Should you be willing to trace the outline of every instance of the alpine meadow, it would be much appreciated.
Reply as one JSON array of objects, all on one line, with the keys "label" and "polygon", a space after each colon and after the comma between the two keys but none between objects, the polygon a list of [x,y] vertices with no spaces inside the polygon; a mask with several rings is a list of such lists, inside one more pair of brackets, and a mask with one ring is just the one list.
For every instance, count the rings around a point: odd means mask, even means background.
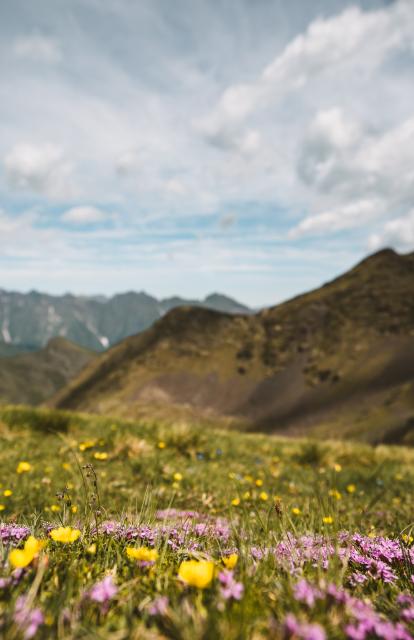
[{"label": "alpine meadow", "polygon": [[414,2],[410,0],[70,0],[15,0],[0,5],[0,639],[14,640],[414,640]]}]

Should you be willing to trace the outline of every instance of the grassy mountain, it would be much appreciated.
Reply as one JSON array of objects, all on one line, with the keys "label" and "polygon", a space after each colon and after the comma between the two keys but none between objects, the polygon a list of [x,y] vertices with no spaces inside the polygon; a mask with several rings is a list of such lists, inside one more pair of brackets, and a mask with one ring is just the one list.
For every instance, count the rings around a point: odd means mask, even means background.
[{"label": "grassy mountain", "polygon": [[322,437],[338,435],[373,440],[409,440],[413,431],[414,409],[414,254],[400,255],[390,250],[384,250],[368,258],[340,277],[316,290],[252,316],[244,315],[235,316],[199,308],[184,307],[171,311],[146,332],[123,341],[90,365],[53,400],[56,407],[135,417],[149,413],[174,419],[200,416],[233,424],[238,427],[270,432],[315,433]]},{"label": "grassy mountain", "polygon": [[15,403],[38,404],[55,393],[80,371],[96,354],[74,344],[63,338],[54,338],[41,350],[29,353],[0,357],[0,402]]},{"label": "grassy mountain", "polygon": [[126,337],[145,330],[172,308],[186,304],[211,308],[232,313],[248,313],[249,309],[235,301],[219,294],[214,294],[201,301],[187,301],[179,297],[159,300],[142,292],[128,292],[108,298],[102,297],[86,297],[69,295],[59,296],[51,296],[34,291],[24,294],[0,290],[0,354],[7,349],[7,345],[29,350],[41,348],[53,337],[62,336],[86,348],[101,351]]}]

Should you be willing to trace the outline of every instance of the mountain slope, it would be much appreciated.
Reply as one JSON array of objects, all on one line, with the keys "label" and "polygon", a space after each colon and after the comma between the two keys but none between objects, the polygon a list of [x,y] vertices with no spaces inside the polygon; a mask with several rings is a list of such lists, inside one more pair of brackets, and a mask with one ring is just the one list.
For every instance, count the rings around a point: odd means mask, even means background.
[{"label": "mountain slope", "polygon": [[[30,349],[41,348],[54,336],[62,336],[86,348],[100,351],[128,336],[135,334],[146,329],[171,309],[190,302],[178,297],[164,300],[159,300],[142,292],[129,292],[113,296],[112,298],[74,296],[69,294],[62,296],[53,296],[39,293],[35,291],[25,294],[0,290],[0,351],[6,349],[8,345]],[[203,301],[191,301],[192,306],[201,306],[236,313],[249,313],[249,308],[235,301],[219,294],[214,294]]]},{"label": "mountain slope", "polygon": [[409,437],[411,420],[414,415],[414,254],[402,256],[390,250],[384,250],[366,259],[344,275],[314,291],[252,316],[237,316],[188,307],[173,310],[143,334],[129,338],[99,358],[53,400],[56,407],[139,417],[143,413],[164,412],[166,416],[212,416],[232,421],[238,427],[273,432],[279,431],[297,433],[306,430],[324,435],[356,436],[371,440]]},{"label": "mountain slope", "polygon": [[42,349],[36,352],[0,357],[0,403],[15,403],[38,404],[55,393],[80,371],[96,354],[74,344],[63,338],[54,338]]}]

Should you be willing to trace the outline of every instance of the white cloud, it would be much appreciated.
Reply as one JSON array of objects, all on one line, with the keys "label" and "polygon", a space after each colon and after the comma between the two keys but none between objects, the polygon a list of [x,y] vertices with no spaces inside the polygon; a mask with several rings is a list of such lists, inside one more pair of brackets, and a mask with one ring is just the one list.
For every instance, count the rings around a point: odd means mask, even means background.
[{"label": "white cloud", "polygon": [[280,102],[291,92],[301,88],[323,75],[331,72],[335,74],[342,73],[346,67],[362,67],[364,72],[378,68],[390,52],[396,50],[412,50],[412,35],[414,28],[414,3],[410,0],[398,0],[393,6],[375,11],[363,11],[357,7],[352,7],[335,16],[327,18],[319,18],[311,22],[306,32],[297,36],[285,48],[263,71],[254,81],[228,87],[213,110],[195,123],[196,128],[210,142],[217,145],[218,140],[238,139],[241,135],[240,130],[246,119],[261,108]]},{"label": "white cloud", "polygon": [[73,190],[71,182],[72,165],[65,159],[63,151],[59,146],[51,143],[36,144],[26,143],[18,143],[5,155],[4,164],[7,179],[10,186],[18,190],[28,190],[58,199],[68,197],[72,194]]},{"label": "white cloud", "polygon": [[368,246],[370,250],[376,250],[382,247],[391,246],[401,250],[414,250],[414,208],[406,215],[386,222],[381,231],[371,235],[368,242]]},{"label": "white cloud", "polygon": [[181,181],[176,178],[172,178],[165,183],[165,190],[169,193],[180,196],[185,194],[187,190],[185,186]]},{"label": "white cloud", "polygon": [[366,199],[353,202],[325,211],[307,217],[303,220],[289,233],[289,237],[293,239],[306,235],[323,235],[364,225],[369,221],[377,217],[382,210],[380,201],[375,199]]},{"label": "white cloud", "polygon": [[59,44],[55,39],[45,35],[35,34],[30,35],[21,36],[14,41],[13,48],[14,54],[19,58],[49,63],[56,63],[60,61],[62,56]]},{"label": "white cloud", "polygon": [[66,211],[62,216],[62,221],[74,225],[85,225],[103,222],[107,220],[111,217],[108,213],[94,206],[77,206]]},{"label": "white cloud", "polygon": [[291,237],[298,237],[309,233],[334,231],[361,226],[377,218],[407,209],[414,199],[414,117],[385,132],[372,132],[368,125],[356,122],[337,109],[318,113],[310,127],[299,154],[298,175],[314,193],[314,202],[329,200],[331,204],[329,211],[313,212],[292,230]]}]

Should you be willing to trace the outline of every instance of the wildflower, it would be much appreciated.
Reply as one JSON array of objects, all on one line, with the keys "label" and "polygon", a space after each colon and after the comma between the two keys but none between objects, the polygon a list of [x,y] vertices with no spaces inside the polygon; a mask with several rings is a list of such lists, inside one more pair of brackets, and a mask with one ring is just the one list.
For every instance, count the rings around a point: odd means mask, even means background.
[{"label": "wildflower", "polygon": [[14,615],[14,621],[23,633],[24,640],[29,640],[35,636],[39,626],[44,623],[44,616],[39,608],[33,609],[28,608],[26,598],[25,596],[20,596],[16,601]]},{"label": "wildflower", "polygon": [[95,555],[97,547],[95,543],[92,543],[86,550],[89,555]]},{"label": "wildflower", "polygon": [[54,504],[50,506],[50,510],[53,512],[58,512],[60,511],[60,507],[61,506],[57,505]]},{"label": "wildflower", "polygon": [[154,563],[158,557],[158,551],[155,549],[153,549],[143,546],[137,548],[133,547],[127,547],[126,552],[129,558],[137,560],[142,562],[149,563]]},{"label": "wildflower", "polygon": [[0,512],[5,510],[6,508],[7,507],[3,504],[0,504]]},{"label": "wildflower", "polygon": [[322,597],[318,590],[305,579],[301,579],[294,587],[294,596],[296,600],[305,603],[309,608],[313,608],[314,605],[317,598]]},{"label": "wildflower", "polygon": [[67,471],[70,471],[71,470],[71,466],[68,462],[64,462],[63,464],[62,462],[62,468]]},{"label": "wildflower", "polygon": [[164,616],[168,610],[169,600],[167,596],[160,596],[153,600],[148,609],[150,615],[155,616]]},{"label": "wildflower", "polygon": [[231,502],[232,506],[239,506],[240,504],[240,499],[238,498],[234,498]]},{"label": "wildflower", "polygon": [[183,478],[183,475],[181,473],[177,472],[175,473],[174,473],[173,477],[176,482],[180,482]]},{"label": "wildflower", "polygon": [[82,532],[78,529],[76,529],[69,527],[59,527],[50,531],[50,536],[54,541],[59,542],[66,544],[75,542],[80,536]]},{"label": "wildflower", "polygon": [[340,464],[336,463],[334,463],[333,466],[334,471],[336,472],[340,472],[342,470],[342,466]]},{"label": "wildflower", "polygon": [[259,487],[263,486],[263,480],[261,479],[257,479],[255,482],[256,486]]},{"label": "wildflower", "polygon": [[244,591],[244,587],[242,583],[235,581],[233,576],[233,572],[229,571],[223,571],[219,573],[218,578],[221,585],[220,593],[223,598],[227,600],[230,599],[241,600]]},{"label": "wildflower", "polygon": [[104,452],[95,452],[94,455],[94,459],[101,461],[103,461],[107,459],[108,457],[108,453]]},{"label": "wildflower", "polygon": [[71,512],[74,514],[76,514],[78,510],[78,507],[76,505],[72,505],[71,508]]},{"label": "wildflower", "polygon": [[25,461],[20,461],[17,466],[16,471],[19,475],[20,474],[27,472],[30,472],[32,468],[32,465],[29,463]]},{"label": "wildflower", "polygon": [[202,589],[207,588],[212,582],[214,575],[214,564],[212,561],[202,560],[198,561],[196,560],[191,560],[187,561],[183,561],[179,568],[178,575],[181,580],[190,586],[193,586]]},{"label": "wildflower", "polygon": [[299,623],[295,616],[290,613],[286,616],[284,624],[287,638],[296,638],[304,640],[326,640],[326,635],[324,629],[318,624]]},{"label": "wildflower", "polygon": [[226,568],[227,569],[232,570],[236,565],[238,561],[238,554],[234,553],[231,554],[227,556],[222,556],[222,561]]},{"label": "wildflower", "polygon": [[245,500],[249,500],[251,496],[251,495],[249,491],[247,491],[243,493],[242,498]]},{"label": "wildflower", "polygon": [[346,489],[349,494],[353,494],[356,490],[356,485],[354,484],[348,484],[346,488]]},{"label": "wildflower", "polygon": [[159,441],[157,446],[158,446],[159,449],[164,449],[166,447],[166,443],[163,441]]},{"label": "wildflower", "polygon": [[292,510],[291,509],[293,515],[299,515],[301,514],[301,510],[297,507],[293,507]]},{"label": "wildflower", "polygon": [[83,452],[84,451],[90,448],[93,448],[96,444],[96,440],[90,440],[82,442],[79,445],[79,450]]},{"label": "wildflower", "polygon": [[89,599],[102,605],[102,610],[105,614],[109,607],[109,601],[117,594],[118,590],[117,586],[115,584],[111,575],[109,575],[99,582],[94,585],[89,591],[86,595]]},{"label": "wildflower", "polygon": [[267,501],[269,496],[268,495],[265,491],[263,491],[259,494],[259,498],[263,501]]},{"label": "wildflower", "polygon": [[29,565],[38,554],[45,545],[45,541],[41,540],[37,540],[34,536],[30,536],[26,541],[23,549],[15,549],[10,552],[9,557],[9,563],[15,568],[23,568]]},{"label": "wildflower", "polygon": [[5,490],[4,489],[3,494],[5,497],[9,497],[13,494],[12,490],[7,489],[9,490]]},{"label": "wildflower", "polygon": [[329,491],[329,495],[337,500],[340,500],[342,497],[341,493],[336,489],[332,489]]},{"label": "wildflower", "polygon": [[326,516],[322,518],[323,523],[326,524],[333,524],[334,521],[332,516]]},{"label": "wildflower", "polygon": [[409,545],[413,543],[414,539],[412,535],[404,534],[402,536],[403,541],[407,544]]}]

